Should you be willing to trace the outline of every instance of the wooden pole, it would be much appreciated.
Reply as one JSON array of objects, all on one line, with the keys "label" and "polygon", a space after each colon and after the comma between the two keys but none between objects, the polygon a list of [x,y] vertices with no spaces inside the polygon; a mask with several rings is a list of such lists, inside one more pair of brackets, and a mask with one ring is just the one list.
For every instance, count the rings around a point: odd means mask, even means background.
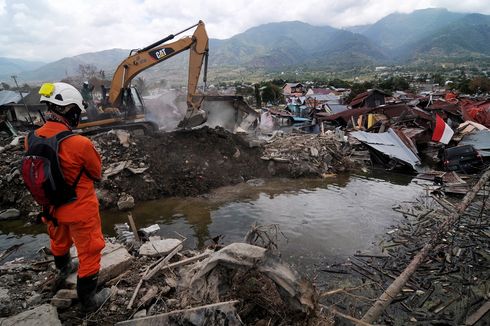
[{"label": "wooden pole", "polygon": [[361,320],[368,323],[372,323],[377,320],[394,299],[400,292],[411,276],[427,257],[432,250],[439,242],[443,235],[446,234],[473,200],[478,192],[482,187],[490,178],[490,169],[487,169],[480,179],[465,196],[461,202],[456,207],[456,211],[453,211],[440,226],[436,232],[434,233],[429,241],[413,259],[405,269],[384,292],[366,313]]},{"label": "wooden pole", "polygon": [[128,219],[130,223],[130,226],[132,230],[135,237],[135,240],[138,242],[140,242],[140,239],[137,232],[137,228],[136,228],[134,220],[131,212],[129,212],[128,215]]}]

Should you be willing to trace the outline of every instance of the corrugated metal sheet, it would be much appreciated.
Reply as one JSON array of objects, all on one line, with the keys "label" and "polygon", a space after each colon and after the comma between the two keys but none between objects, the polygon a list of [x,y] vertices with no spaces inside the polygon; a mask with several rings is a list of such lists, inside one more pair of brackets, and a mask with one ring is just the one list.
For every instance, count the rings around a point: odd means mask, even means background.
[{"label": "corrugated metal sheet", "polygon": [[349,134],[368,146],[390,157],[409,164],[415,169],[415,166],[420,164],[420,158],[409,149],[394,131],[390,128],[386,133],[371,133],[360,131],[352,132]]},{"label": "corrugated metal sheet", "polygon": [[464,136],[462,140],[458,145],[471,145],[480,152],[482,156],[486,157],[490,157],[490,130],[480,130],[473,133]]},{"label": "corrugated metal sheet", "polygon": [[4,91],[0,91],[0,106],[5,104],[14,103],[18,103],[21,99],[19,92],[12,91],[8,90],[2,90]]},{"label": "corrugated metal sheet", "polygon": [[330,109],[332,112],[332,114],[336,114],[344,111],[348,109],[347,105],[339,104],[327,103],[327,105]]}]

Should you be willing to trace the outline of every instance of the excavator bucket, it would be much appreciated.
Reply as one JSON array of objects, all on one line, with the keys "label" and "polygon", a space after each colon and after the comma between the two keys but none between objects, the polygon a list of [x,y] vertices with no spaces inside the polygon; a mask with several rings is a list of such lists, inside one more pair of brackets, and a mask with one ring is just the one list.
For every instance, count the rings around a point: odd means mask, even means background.
[{"label": "excavator bucket", "polygon": [[203,121],[204,115],[199,114],[192,118],[195,123],[200,122],[204,125],[208,126],[212,128],[219,126],[231,132],[244,131],[251,130],[256,124],[260,114],[250,107],[244,100],[242,96],[217,96],[201,95],[202,102],[199,110],[205,112],[206,121]]},{"label": "excavator bucket", "polygon": [[179,122],[178,127],[179,128],[191,128],[196,127],[203,124],[207,121],[207,112],[200,109],[196,109],[190,108],[187,111],[185,116],[182,121]]}]

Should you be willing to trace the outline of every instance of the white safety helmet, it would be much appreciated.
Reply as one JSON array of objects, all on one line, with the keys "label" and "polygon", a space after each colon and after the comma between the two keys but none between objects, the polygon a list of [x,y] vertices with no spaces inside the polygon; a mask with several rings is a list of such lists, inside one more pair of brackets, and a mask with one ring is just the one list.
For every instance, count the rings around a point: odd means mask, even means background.
[{"label": "white safety helmet", "polygon": [[69,84],[61,82],[54,83],[45,83],[40,87],[39,93],[41,96],[40,101],[41,103],[46,102],[52,103],[61,107],[65,107],[71,104],[76,104],[80,109],[82,113],[85,113],[86,104],[83,99],[80,93],[76,88]]}]

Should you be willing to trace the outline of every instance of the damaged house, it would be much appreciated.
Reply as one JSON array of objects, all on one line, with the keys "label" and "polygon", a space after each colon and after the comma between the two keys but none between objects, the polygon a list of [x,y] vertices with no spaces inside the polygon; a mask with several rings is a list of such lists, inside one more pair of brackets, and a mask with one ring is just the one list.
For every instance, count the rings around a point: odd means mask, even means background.
[{"label": "damaged house", "polygon": [[299,97],[303,96],[305,92],[304,85],[300,83],[286,83],[282,88],[284,97],[285,96],[295,96]]},{"label": "damaged house", "polygon": [[363,107],[373,108],[385,104],[387,96],[389,98],[389,94],[377,89],[373,89],[366,92],[362,93],[358,95],[351,101],[350,105],[352,109],[357,108],[365,108]]},{"label": "damaged house", "polygon": [[31,124],[31,118],[33,122],[41,119],[41,112],[46,111],[46,105],[43,103],[39,103],[40,99],[40,95],[36,91],[29,93],[23,93],[23,100],[19,92],[5,90],[0,92],[0,116],[3,117],[13,125],[18,127],[25,124]]}]

